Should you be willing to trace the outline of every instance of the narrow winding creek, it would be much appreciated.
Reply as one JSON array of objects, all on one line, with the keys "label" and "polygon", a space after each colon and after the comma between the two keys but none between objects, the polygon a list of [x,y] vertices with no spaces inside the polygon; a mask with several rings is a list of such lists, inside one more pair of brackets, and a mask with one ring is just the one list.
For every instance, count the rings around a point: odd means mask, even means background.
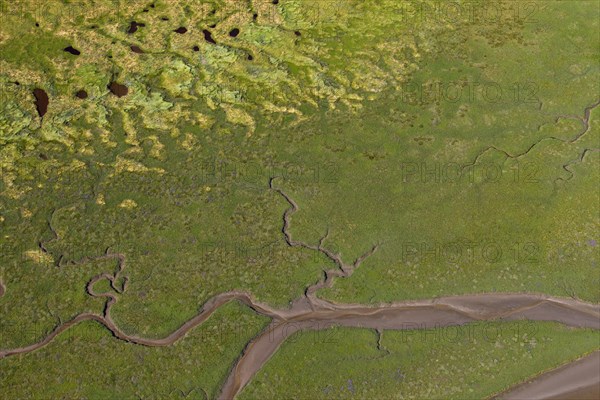
[{"label": "narrow winding creek", "polygon": [[[600,329],[600,305],[575,300],[532,294],[509,293],[503,294],[476,294],[409,301],[371,306],[356,304],[337,304],[318,298],[315,293],[321,288],[330,286],[336,277],[347,278],[364,260],[377,251],[378,245],[374,246],[351,264],[346,264],[339,255],[324,247],[327,234],[315,246],[294,240],[289,232],[291,217],[299,208],[293,199],[273,184],[275,178],[270,178],[269,187],[279,193],[291,206],[284,212],[282,232],[288,245],[310,249],[322,253],[335,264],[336,268],[325,272],[324,279],[306,288],[304,296],[297,299],[286,309],[276,309],[255,300],[251,294],[244,292],[232,291],[219,294],[206,302],[199,313],[166,337],[159,339],[150,339],[129,335],[120,330],[111,317],[111,309],[117,301],[117,296],[127,289],[127,278],[118,286],[120,275],[125,266],[126,255],[106,252],[103,256],[81,259],[79,263],[95,260],[118,259],[118,268],[114,274],[102,273],[92,278],[87,285],[87,291],[91,296],[107,298],[103,314],[83,313],[56,328],[47,336],[39,342],[20,348],[0,350],[0,358],[32,352],[48,344],[58,335],[72,326],[86,320],[94,320],[104,325],[116,338],[132,343],[147,346],[170,346],[191,330],[205,321],[219,308],[230,301],[239,301],[258,313],[271,319],[270,325],[249,343],[233,367],[221,390],[220,399],[233,399],[251,380],[290,335],[300,330],[318,330],[335,326],[370,328],[380,332],[386,330],[413,330],[462,325],[479,321],[507,321],[524,319],[534,321],[555,321],[573,327]],[[575,363],[573,367],[578,371],[583,370],[589,379],[580,385],[575,385],[574,390],[585,389],[600,378],[594,373],[595,363]],[[94,290],[95,284],[106,278],[114,292],[99,293]],[[547,398],[556,392],[550,384],[542,383],[537,390]]]}]

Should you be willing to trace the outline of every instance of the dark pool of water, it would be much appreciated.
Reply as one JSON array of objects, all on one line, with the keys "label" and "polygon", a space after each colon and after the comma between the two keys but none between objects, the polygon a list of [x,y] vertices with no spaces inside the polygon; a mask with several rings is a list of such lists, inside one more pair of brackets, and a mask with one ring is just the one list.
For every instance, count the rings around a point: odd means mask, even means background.
[{"label": "dark pool of water", "polygon": [[145,24],[143,23],[139,23],[135,21],[131,21],[130,25],[127,32],[129,34],[131,34],[137,31],[139,27],[145,27]]},{"label": "dark pool of water", "polygon": [[49,99],[47,94],[43,89],[37,88],[33,90],[33,92],[35,99],[36,99],[35,104],[37,110],[40,117],[42,117],[46,114],[49,102]]},{"label": "dark pool of water", "polygon": [[81,54],[81,52],[73,47],[71,46],[67,46],[69,47],[64,48],[64,51],[77,56]]},{"label": "dark pool of water", "polygon": [[113,81],[108,86],[108,88],[111,92],[112,93],[118,97],[122,97],[128,94],[128,87],[126,86]]},{"label": "dark pool of water", "polygon": [[203,32],[205,40],[210,43],[216,44],[216,42],[212,37],[212,33],[209,31],[205,29],[204,28]]}]

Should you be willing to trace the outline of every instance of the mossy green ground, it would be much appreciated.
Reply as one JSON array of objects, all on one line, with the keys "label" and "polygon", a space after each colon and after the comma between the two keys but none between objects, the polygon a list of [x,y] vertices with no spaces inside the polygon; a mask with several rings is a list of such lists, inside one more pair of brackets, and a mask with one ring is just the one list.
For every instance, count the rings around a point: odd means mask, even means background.
[{"label": "mossy green ground", "polygon": [[[337,302],[378,302],[480,292],[535,292],[600,301],[598,250],[598,151],[600,128],[597,109],[592,112],[590,132],[570,144],[582,130],[583,109],[596,101],[599,90],[598,3],[585,1],[536,1],[523,8],[511,1],[492,3],[504,10],[501,17],[450,18],[394,1],[321,2],[282,0],[276,6],[271,2],[153,2],[86,1],[74,2],[0,1],[0,168],[0,278],[8,290],[0,300],[2,349],[39,341],[54,325],[84,311],[101,312],[103,303],[85,294],[85,283],[97,273],[114,270],[116,262],[69,263],[110,251],[125,253],[129,287],[112,311],[116,321],[128,333],[161,338],[194,315],[208,298],[226,290],[244,290],[273,305],[285,306],[333,265],[319,255],[286,246],[281,233],[281,216],[288,204],[268,187],[269,176],[283,176],[277,183],[298,202],[301,210],[292,217],[293,237],[315,244],[329,227],[328,246],[341,252],[347,263],[377,242],[381,249],[348,279],[319,294]],[[44,88],[51,101],[42,123],[36,112],[32,89]],[[106,87],[113,79],[130,87],[128,96],[117,98]],[[27,336],[17,334],[13,327],[40,327]],[[132,20],[145,24],[132,34],[126,33]],[[217,45],[205,41],[202,29],[210,29]],[[70,44],[82,52],[78,57],[61,50]],[[231,359],[215,360],[220,369],[231,367]],[[481,11],[487,2],[462,2]],[[73,95],[83,88],[90,96],[83,101]],[[173,32],[183,25],[189,30],[184,35]],[[236,38],[228,35],[233,27],[241,30]],[[131,52],[132,44],[141,48],[145,54]],[[439,2],[427,1],[425,10]],[[40,252],[40,241],[50,253]]]}]

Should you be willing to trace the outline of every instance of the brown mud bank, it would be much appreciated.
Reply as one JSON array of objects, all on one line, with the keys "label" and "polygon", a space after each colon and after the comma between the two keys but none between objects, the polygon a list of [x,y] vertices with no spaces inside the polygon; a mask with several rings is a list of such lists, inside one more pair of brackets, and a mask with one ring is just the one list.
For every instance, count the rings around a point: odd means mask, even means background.
[{"label": "brown mud bank", "polygon": [[309,298],[295,302],[289,310],[276,312],[277,316],[266,330],[250,342],[232,370],[222,389],[220,399],[233,399],[266,363],[284,341],[293,333],[302,330],[312,330],[325,329],[335,325],[339,326],[369,328],[379,330],[413,330],[462,325],[479,321],[511,321],[515,320],[554,321],[570,326],[600,329],[600,306],[568,299],[564,299],[528,294],[477,294],[479,295],[460,296],[396,303],[372,307],[357,305],[340,305],[313,298]]},{"label": "brown mud bank", "polygon": [[83,321],[94,320],[105,326],[116,338],[135,344],[154,347],[171,345],[207,319],[219,308],[230,301],[239,301],[260,314],[272,319],[271,324],[249,343],[231,371],[222,389],[219,399],[233,399],[266,363],[288,337],[297,331],[325,329],[335,325],[339,326],[368,328],[380,331],[387,329],[400,330],[410,330],[462,325],[479,321],[507,321],[516,320],[555,321],[569,326],[600,329],[600,306],[575,300],[528,294],[482,294],[459,296],[367,306],[356,304],[337,304],[309,296],[296,300],[289,309],[276,309],[258,302],[248,293],[233,291],[220,294],[207,301],[198,314],[183,324],[176,330],[164,338],[156,339],[144,338],[126,334],[119,329],[110,316],[111,307],[118,301],[113,293],[97,293],[94,289],[95,284],[106,278],[116,292],[121,293],[126,289],[126,284],[121,287],[117,286],[115,276],[123,268],[124,256],[120,254],[107,254],[98,258],[111,258],[119,260],[119,270],[115,275],[101,274],[92,279],[86,289],[91,296],[107,298],[104,314],[83,313],[55,328],[50,334],[40,341],[25,347],[1,350],[0,358],[31,352],[47,345],[62,332]]},{"label": "brown mud bank", "polygon": [[[268,328],[250,342],[232,369],[222,388],[219,398],[223,400],[234,398],[265,364],[287,338],[296,331],[307,329],[325,329],[334,325],[375,329],[379,332],[386,329],[401,330],[423,329],[462,325],[478,321],[508,321],[524,319],[534,321],[555,321],[569,326],[600,329],[600,305],[542,295],[526,294],[481,294],[457,296],[370,306],[354,304],[337,304],[318,298],[316,294],[320,289],[331,286],[336,278],[348,278],[370,256],[379,249],[377,244],[350,264],[343,261],[341,255],[332,251],[325,246],[329,231],[314,245],[293,239],[290,230],[291,218],[299,209],[299,205],[286,193],[274,185],[274,177],[269,180],[269,187],[281,195],[289,205],[283,215],[282,233],[288,245],[318,252],[328,258],[337,268],[324,271],[324,278],[307,288],[304,296],[294,301],[288,310],[270,310],[272,321]],[[589,114],[596,104],[586,110],[585,123],[589,118]]]}]

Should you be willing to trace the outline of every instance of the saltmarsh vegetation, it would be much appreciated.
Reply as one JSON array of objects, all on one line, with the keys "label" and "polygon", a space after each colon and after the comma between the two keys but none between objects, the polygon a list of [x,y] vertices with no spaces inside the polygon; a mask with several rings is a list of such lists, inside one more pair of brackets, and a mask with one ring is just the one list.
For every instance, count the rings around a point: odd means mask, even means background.
[{"label": "saltmarsh vegetation", "polygon": [[229,303],[215,313],[206,321],[173,346],[151,348],[126,343],[116,339],[102,326],[94,322],[85,322],[66,331],[48,346],[23,358],[3,359],[3,382],[11,382],[1,387],[5,397],[15,398],[59,398],[68,394],[70,398],[107,399],[111,398],[130,399],[142,398],[151,399],[176,399],[180,398],[201,399],[216,397],[229,368],[250,339],[266,325],[266,319],[258,316],[239,303]]},{"label": "saltmarsh vegetation", "polygon": [[486,398],[543,371],[573,360],[597,347],[598,333],[592,330],[575,330],[553,323],[532,323],[523,321],[507,323],[478,323],[472,326],[454,327],[417,331],[385,331],[381,334],[365,329],[331,328],[325,331],[295,333],[285,342],[268,364],[240,394],[239,399],[278,398],[284,394],[288,398],[338,399],[343,398],[414,399],[479,399]]},{"label": "saltmarsh vegetation", "polygon": [[[458,17],[436,9],[440,2],[351,1],[343,2],[286,1],[274,2],[110,2],[0,2],[0,164],[2,171],[0,186],[0,277],[7,291],[0,301],[2,349],[39,341],[53,326],[83,311],[101,312],[103,302],[85,293],[85,282],[102,271],[114,271],[115,261],[80,261],[110,251],[125,254],[128,285],[112,314],[127,333],[161,338],[190,318],[207,299],[225,290],[245,290],[267,303],[284,307],[333,265],[315,253],[287,246],[281,234],[281,215],[288,205],[266,185],[270,176],[283,176],[279,183],[301,206],[292,223],[294,238],[315,244],[329,228],[328,243],[350,261],[378,242],[381,248],[348,279],[319,294],[333,301],[372,303],[475,292],[535,292],[600,301],[598,265],[598,151],[598,110],[585,111],[598,100],[598,46],[593,39],[598,31],[598,5],[587,2],[534,1],[522,8],[513,2],[459,2],[466,12]],[[34,104],[36,87],[48,93],[50,104],[42,120]],[[27,368],[2,382],[17,387],[27,378]],[[234,358],[214,358],[222,376]],[[240,351],[239,342],[227,339],[222,345],[233,355]],[[528,373],[534,373],[559,361],[542,359]],[[129,88],[122,98],[113,94],[114,83]],[[414,365],[426,363],[428,354],[415,352]],[[70,387],[57,385],[55,396],[72,393]],[[99,360],[96,352],[88,358],[108,366],[113,358]],[[588,350],[584,333],[572,338]],[[31,362],[28,356],[3,363]],[[548,352],[560,352],[560,347],[548,344]],[[110,381],[97,376],[99,388]],[[508,354],[519,345],[507,343]],[[489,361],[483,350],[473,353]],[[63,50],[71,45],[80,55]],[[29,326],[30,335],[17,334]]]}]

